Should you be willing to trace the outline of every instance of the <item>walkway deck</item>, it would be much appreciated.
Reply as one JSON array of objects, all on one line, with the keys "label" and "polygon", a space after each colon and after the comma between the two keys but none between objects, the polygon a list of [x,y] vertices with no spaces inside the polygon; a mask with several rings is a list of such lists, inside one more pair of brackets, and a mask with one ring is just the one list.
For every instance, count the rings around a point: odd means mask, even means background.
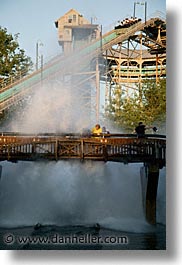
[{"label": "walkway deck", "polygon": [[57,134],[48,134],[30,135],[14,133],[0,133],[0,161],[5,160],[15,162],[19,160],[26,161],[51,160],[78,159],[82,161],[84,160],[111,161],[126,163],[131,163],[150,162],[159,164],[160,168],[165,167],[166,159],[166,141],[165,136],[159,135],[148,135],[144,138],[137,138],[136,135],[122,134],[113,134],[97,136],[92,135],[90,136],[85,136],[73,134],[55,135]]}]

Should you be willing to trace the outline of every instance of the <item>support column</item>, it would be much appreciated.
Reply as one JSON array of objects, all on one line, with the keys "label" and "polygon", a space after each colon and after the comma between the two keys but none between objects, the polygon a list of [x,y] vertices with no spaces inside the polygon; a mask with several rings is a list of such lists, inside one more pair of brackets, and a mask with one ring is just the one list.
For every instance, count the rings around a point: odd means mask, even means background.
[{"label": "support column", "polygon": [[147,221],[151,224],[156,224],[156,205],[157,193],[159,174],[159,165],[150,163],[146,165],[142,168],[141,169],[140,173],[141,177],[142,193],[144,210],[146,218]]},{"label": "support column", "polygon": [[98,59],[97,57],[96,66],[96,119],[97,123],[99,122],[99,118],[100,106],[100,84],[99,69]]},{"label": "support column", "polygon": [[157,85],[159,80],[158,79],[158,54],[156,54],[156,83]]},{"label": "support column", "polygon": [[1,182],[2,170],[2,166],[0,164],[0,180]]}]

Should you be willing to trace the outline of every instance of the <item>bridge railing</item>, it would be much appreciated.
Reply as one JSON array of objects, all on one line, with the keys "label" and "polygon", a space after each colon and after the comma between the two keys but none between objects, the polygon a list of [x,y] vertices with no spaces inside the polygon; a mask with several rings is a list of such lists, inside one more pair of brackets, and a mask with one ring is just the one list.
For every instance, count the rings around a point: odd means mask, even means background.
[{"label": "bridge railing", "polygon": [[[10,132],[6,131],[4,132],[0,132],[0,137],[4,137],[8,136],[10,137],[9,139],[11,139],[11,137],[17,137],[15,136],[22,137],[58,137],[75,138],[88,137],[86,138],[93,137],[98,137],[103,138],[101,137],[107,138],[111,137],[128,138],[132,138],[137,137],[137,134],[132,133],[132,134],[111,133],[107,133],[93,134],[88,131],[80,133],[76,133],[64,132],[57,133],[51,132],[52,133],[47,132],[41,133],[33,133],[15,132]],[[166,139],[166,135],[156,134],[145,134],[145,138],[157,138],[157,139],[161,138]],[[7,139],[9,138],[5,138]]]},{"label": "bridge railing", "polygon": [[148,135],[144,138],[137,138],[136,135],[112,134],[104,135],[100,136],[96,135],[91,135],[89,137],[72,134],[61,136],[53,134],[26,135],[7,135],[2,134],[0,137],[0,160],[16,161],[21,160],[28,160],[32,161],[39,160],[54,160],[73,159],[88,160],[111,161],[121,162],[125,163],[152,162],[158,163],[161,167],[165,166],[166,157],[165,153],[166,149],[166,143],[165,136],[153,135]]}]

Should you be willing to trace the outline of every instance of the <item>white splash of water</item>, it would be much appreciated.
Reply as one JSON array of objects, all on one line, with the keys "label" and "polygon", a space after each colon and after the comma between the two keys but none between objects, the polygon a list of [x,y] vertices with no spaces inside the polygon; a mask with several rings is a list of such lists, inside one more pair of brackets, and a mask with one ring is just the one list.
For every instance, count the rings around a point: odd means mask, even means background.
[{"label": "white splash of water", "polygon": [[59,161],[61,162],[39,163],[23,162],[14,164],[3,162],[3,171],[0,189],[0,213],[1,215],[0,226],[12,226],[33,225],[38,222],[45,224],[70,225],[99,223],[104,227],[121,230],[138,232],[145,231],[149,226],[145,221],[142,204],[140,181],[140,165],[124,165],[119,163],[87,162],[83,163],[77,162],[72,163]]}]

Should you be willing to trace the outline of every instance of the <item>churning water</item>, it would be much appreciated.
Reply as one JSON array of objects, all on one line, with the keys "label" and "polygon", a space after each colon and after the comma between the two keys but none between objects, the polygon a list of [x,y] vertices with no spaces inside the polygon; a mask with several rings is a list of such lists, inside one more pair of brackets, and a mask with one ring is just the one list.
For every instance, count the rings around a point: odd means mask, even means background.
[{"label": "churning water", "polygon": [[[60,227],[69,226],[91,226],[99,222],[102,229],[106,229],[120,231],[125,231],[125,233],[133,233],[137,235],[145,234],[156,232],[154,227],[148,224],[145,220],[142,203],[142,197],[140,181],[140,169],[141,165],[124,165],[120,163],[113,163],[94,162],[90,161],[82,163],[78,162],[61,162],[39,162],[18,162],[17,164],[6,162],[2,163],[3,168],[0,186],[0,227],[18,227],[33,226],[37,223],[50,226],[55,225]],[[157,216],[158,222],[165,224],[165,173],[163,169],[160,175],[157,204],[158,206]],[[165,242],[165,237],[163,233],[163,239]]]}]

